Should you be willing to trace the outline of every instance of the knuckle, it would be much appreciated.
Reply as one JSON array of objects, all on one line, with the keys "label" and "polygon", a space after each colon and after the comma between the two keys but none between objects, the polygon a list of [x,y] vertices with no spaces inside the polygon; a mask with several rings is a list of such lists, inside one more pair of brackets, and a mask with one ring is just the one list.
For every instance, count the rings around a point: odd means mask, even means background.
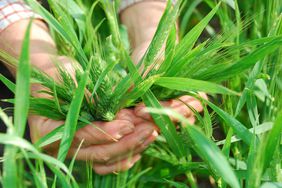
[{"label": "knuckle", "polygon": [[134,151],[135,147],[137,147],[139,144],[138,139],[134,139],[134,141],[133,142],[129,142],[124,145],[124,147],[127,152],[131,152]]},{"label": "knuckle", "polygon": [[78,130],[74,136],[74,137],[73,141],[76,142],[80,143],[83,139],[84,141],[84,135],[82,131],[80,130]]},{"label": "knuckle", "polygon": [[107,153],[102,150],[97,151],[99,152],[93,152],[91,155],[91,159],[94,161],[101,163],[106,163],[110,162],[111,158],[111,156]]}]

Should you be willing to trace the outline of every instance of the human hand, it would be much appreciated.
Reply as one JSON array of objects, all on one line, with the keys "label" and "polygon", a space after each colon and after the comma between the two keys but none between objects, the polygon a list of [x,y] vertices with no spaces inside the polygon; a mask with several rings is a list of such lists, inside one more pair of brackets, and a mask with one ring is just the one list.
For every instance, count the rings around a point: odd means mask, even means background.
[{"label": "human hand", "polygon": [[[179,97],[179,99],[173,99],[166,101],[162,101],[160,102],[162,106],[166,108],[170,108],[188,119],[191,124],[194,124],[196,120],[195,116],[193,112],[190,108],[194,109],[198,112],[202,112],[203,111],[203,107],[201,102],[197,99],[193,97],[188,95],[184,95],[184,96]],[[145,120],[149,121],[153,121],[152,118],[149,113],[145,111],[145,104],[141,103],[135,107],[134,111],[136,115],[137,116],[142,118]],[[206,94],[200,91],[199,96],[207,100],[208,98]],[[177,122],[178,121],[175,117],[170,117],[170,118],[173,122]]]},{"label": "human hand", "polygon": [[[164,11],[166,6],[166,2],[159,2],[147,1],[149,2],[144,1],[144,2],[136,4],[124,10],[121,14],[121,19],[122,23],[126,25],[128,30],[131,46],[133,50],[131,55],[134,63],[137,64],[141,60],[152,40],[155,32],[156,32],[158,24]],[[164,107],[171,108],[182,115],[188,118],[191,124],[195,122],[195,118],[194,113],[190,110],[189,106],[195,109],[196,111],[201,112],[203,108],[200,101],[192,97],[187,95],[179,98],[180,100],[173,99],[171,100],[160,102]],[[134,110],[136,115],[144,119],[152,122],[152,119],[150,115],[144,111],[145,105],[140,103]],[[143,77],[147,75],[153,67],[148,67],[144,70],[141,69],[145,68],[141,66],[140,72],[143,72]],[[164,46],[160,53],[159,59],[156,60],[156,63],[160,64],[163,59],[162,55],[164,50]],[[207,99],[207,95],[201,92],[200,96]],[[175,123],[176,119],[172,117],[171,118]],[[155,66],[156,69],[159,66]]]},{"label": "human hand", "polygon": [[[147,122],[144,120],[135,116],[133,110],[124,109],[117,113],[116,119],[110,122],[105,122],[97,121],[78,130],[77,131],[74,137],[73,142],[69,150],[68,157],[72,158],[75,153],[78,149],[79,145],[83,141],[82,146],[78,152],[76,160],[80,160],[91,161],[93,164],[93,169],[97,172],[95,173],[104,174],[126,170],[133,166],[141,157],[140,153],[156,138],[157,133],[154,129],[154,124],[151,122]],[[47,134],[59,126],[64,124],[64,121],[56,121],[44,117],[34,116],[29,117],[29,122],[32,140],[35,141]],[[62,56],[57,58],[57,61],[61,63],[73,79],[75,79],[75,71],[72,66],[72,65],[77,62],[67,57]],[[44,148],[51,155],[56,156],[59,146],[59,142],[52,143]],[[38,84],[33,86],[33,95],[37,97],[48,97],[46,94],[36,91],[44,89]],[[57,70],[49,69],[44,71],[56,80],[58,76]]]},{"label": "human hand", "polygon": [[[140,153],[148,147],[148,145],[154,141],[157,135],[154,124],[143,120],[135,116],[133,110],[123,109],[117,115],[116,119],[110,122],[93,122],[93,125],[88,125],[78,130],[75,135],[75,136],[67,157],[72,158],[82,141],[83,143],[77,155],[77,160],[91,161],[93,164],[93,169],[99,174],[106,174],[126,170],[132,167],[141,157]],[[35,142],[42,137],[64,123],[63,121],[57,121],[38,116],[31,116],[29,119],[29,124],[31,131],[31,135],[33,142]],[[51,155],[56,156],[59,146],[59,140],[43,148]]]},{"label": "human hand", "polygon": [[[84,160],[92,160],[94,169],[97,173],[104,174],[116,171],[128,169],[140,158],[140,154],[146,147],[150,143],[155,139],[154,124],[140,120],[136,121],[133,111],[130,115],[131,119],[125,119],[125,115],[130,111],[121,110],[114,121],[110,122],[93,122],[95,126],[90,125],[78,130],[75,136],[68,155],[70,157],[73,155],[81,141],[84,140],[81,150],[78,153],[77,159]],[[56,47],[47,27],[41,20],[34,20],[30,36],[30,52],[31,64],[47,74],[51,77],[56,80],[58,75],[56,67],[53,63],[54,60],[61,62],[74,79],[74,69],[71,68],[74,61],[66,57],[58,57]],[[13,56],[18,57],[20,53],[25,31],[30,20],[22,20],[10,26],[5,31],[1,32],[0,38],[4,40],[0,47],[9,53]],[[64,123],[63,121],[57,121],[38,116],[29,116],[30,133],[33,143],[40,138]],[[39,91],[45,89],[39,84],[32,84],[32,96],[37,97],[51,97]],[[43,148],[50,154],[56,155],[59,145],[59,141]],[[11,72],[15,75],[15,68],[10,68]],[[132,160],[127,158],[132,154]]]}]

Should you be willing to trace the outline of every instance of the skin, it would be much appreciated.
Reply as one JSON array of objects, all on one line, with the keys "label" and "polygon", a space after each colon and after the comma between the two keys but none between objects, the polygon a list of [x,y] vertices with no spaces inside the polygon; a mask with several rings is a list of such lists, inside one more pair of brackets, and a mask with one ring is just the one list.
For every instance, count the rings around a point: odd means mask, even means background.
[{"label": "skin", "polygon": [[[141,59],[145,53],[152,39],[157,28],[157,26],[164,11],[166,6],[166,3],[155,1],[147,1],[149,2],[138,3],[132,6],[124,11],[120,13],[121,22],[127,26],[129,36],[132,49],[132,57],[133,61],[137,64]],[[179,98],[161,102],[162,106],[167,108],[171,108],[185,117],[189,119],[192,124],[195,122],[195,117],[193,113],[186,105],[193,107],[196,111],[201,112],[203,109],[201,102],[190,96],[186,95]],[[144,111],[145,105],[143,104],[139,104],[134,111],[136,115],[146,120],[153,122],[153,121],[150,115]],[[200,96],[207,99],[207,95],[204,93],[199,93]],[[171,118],[173,122],[177,122],[177,119]]]},{"label": "skin", "polygon": [[[92,122],[95,126],[89,125],[77,131],[74,139],[68,154],[69,157],[73,156],[81,142],[82,146],[77,155],[77,160],[93,161],[93,169],[99,174],[106,174],[126,170],[132,167],[141,157],[141,152],[145,150],[155,139],[158,134],[157,129],[149,114],[144,112],[144,105],[140,104],[134,109],[123,109],[118,112],[116,119],[110,122]],[[128,29],[132,50],[132,59],[136,64],[141,59],[151,41],[165,7],[165,3],[161,2],[146,1],[131,6],[120,13],[121,21]],[[30,52],[31,64],[45,72],[56,80],[58,74],[53,63],[54,60],[59,60],[74,77],[74,73],[71,68],[74,61],[67,57],[57,55],[57,49],[55,44],[49,33],[48,28],[42,20],[34,20],[31,31],[30,40]],[[11,25],[0,33],[0,49],[9,53],[15,57],[19,57],[21,51],[21,47],[25,31],[30,20],[21,20]],[[29,119],[30,133],[32,141],[35,142],[40,138],[65,122],[57,121],[38,116],[30,115]],[[187,106],[177,100],[171,100],[162,102],[163,106],[172,108],[189,119],[193,123],[195,119],[193,114]],[[182,100],[197,110],[202,112],[202,107],[200,102],[189,96],[182,96]],[[59,144],[60,143],[56,142],[44,147],[45,151],[51,155],[56,156]],[[41,86],[37,84],[32,84],[31,89],[32,95],[36,97],[50,97],[36,91],[42,90]],[[15,75],[16,70],[10,67],[10,71]]]}]

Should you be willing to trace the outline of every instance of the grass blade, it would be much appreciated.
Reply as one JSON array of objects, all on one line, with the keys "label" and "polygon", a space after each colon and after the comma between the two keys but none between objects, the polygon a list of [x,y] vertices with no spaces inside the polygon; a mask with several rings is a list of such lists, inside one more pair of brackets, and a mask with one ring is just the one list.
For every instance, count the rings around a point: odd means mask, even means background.
[{"label": "grass blade", "polygon": [[174,77],[160,77],[155,83],[155,85],[158,85],[167,88],[180,91],[188,91],[186,92],[193,91],[201,91],[209,93],[218,94],[236,95],[240,95],[238,93],[220,85],[212,83],[212,82],[198,80],[186,78]]},{"label": "grass blade", "polygon": [[87,58],[82,48],[78,39],[73,30],[67,30],[56,20],[52,14],[51,14],[45,9],[37,2],[34,0],[25,0],[25,2],[27,2],[32,9],[42,16],[47,23],[55,30],[59,33],[62,38],[73,46],[77,51],[82,61],[80,62],[83,67],[86,68],[87,62]]},{"label": "grass blade", "polygon": [[160,109],[148,108],[147,110],[152,113],[163,114],[169,115],[174,117],[178,119],[183,123],[186,125],[183,129],[187,134],[192,141],[194,149],[203,160],[210,165],[212,169],[214,169],[217,174],[221,177],[232,187],[236,188],[240,188],[240,186],[237,178],[233,170],[225,157],[217,146],[207,138],[206,138],[204,134],[192,125],[190,124],[188,120],[181,115],[169,109]]},{"label": "grass blade", "polygon": [[160,21],[156,32],[141,62],[145,67],[145,69],[149,66],[154,62],[155,62],[156,58],[169,34],[176,21],[179,9],[181,2],[181,0],[179,0],[172,10],[171,9],[171,1],[172,0],[168,1],[166,9]]},{"label": "grass blade", "polygon": [[[23,42],[22,46],[22,50],[19,61],[16,78],[15,99],[16,105],[15,103],[14,118],[15,118],[14,123],[14,129],[8,129],[8,135],[17,135],[21,137],[24,135],[27,120],[29,104],[30,88],[30,60],[29,53],[30,33],[32,21],[30,21],[27,28]],[[18,180],[18,169],[16,163],[16,157],[17,149],[10,146],[5,147],[3,170],[4,169],[3,179],[3,183],[4,187],[18,187],[19,183]]]},{"label": "grass blade", "polygon": [[16,87],[14,83],[9,80],[1,74],[0,75],[0,80],[11,92],[15,93],[15,89]]},{"label": "grass blade", "polygon": [[262,176],[265,169],[268,168],[271,162],[274,157],[274,154],[280,143],[281,138],[282,126],[282,111],[280,111],[277,116],[277,118],[275,122],[274,123],[273,127],[269,133],[263,140],[260,145],[256,157],[255,155],[255,159],[253,167],[250,171],[248,185],[250,187],[256,188],[254,187],[259,187],[261,180],[261,176]]},{"label": "grass blade", "polygon": [[248,145],[252,144],[251,143],[252,138],[253,134],[241,123],[233,117],[218,107],[212,103],[208,101],[205,102],[227,123],[226,124],[232,127],[234,132],[238,137],[242,139],[242,141],[246,143]]},{"label": "grass blade", "polygon": [[[178,157],[182,157],[187,155],[187,149],[185,149],[184,145],[179,135],[177,134],[176,129],[174,125],[168,116],[164,115],[154,114],[152,114],[152,116],[155,122],[159,127],[162,133],[166,139],[168,143],[168,144],[173,151]],[[149,91],[142,97],[146,106],[160,109],[163,108],[158,101],[151,91]]]},{"label": "grass blade", "polygon": [[205,18],[201,20],[201,22],[194,27],[182,40],[177,46],[174,58],[172,65],[166,74],[166,76],[171,76],[173,75],[181,69],[183,65],[183,63],[178,63],[178,60],[182,59],[193,47],[199,37],[205,28],[217,11],[220,5],[220,2]]},{"label": "grass blade", "polygon": [[[86,70],[82,76],[74,95],[73,99],[70,106],[69,111],[66,118],[63,135],[62,139],[60,143],[60,146],[58,154],[58,158],[60,161],[64,161],[66,157],[76,130],[77,124],[82,103],[84,96],[84,92],[87,82],[89,71],[90,70]],[[91,66],[87,67],[90,68],[90,67]]]}]

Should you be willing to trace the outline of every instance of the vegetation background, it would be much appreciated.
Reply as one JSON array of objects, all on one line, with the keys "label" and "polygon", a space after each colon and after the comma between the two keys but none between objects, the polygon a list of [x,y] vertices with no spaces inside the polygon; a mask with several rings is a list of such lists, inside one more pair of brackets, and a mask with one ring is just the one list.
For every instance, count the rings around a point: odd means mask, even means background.
[{"label": "vegetation background", "polygon": [[[51,29],[56,42],[60,44],[60,53],[75,58],[83,69],[77,69],[78,88],[59,65],[62,83],[56,83],[41,72],[29,66],[28,47],[29,31],[27,31],[19,61],[4,52],[0,52],[1,61],[18,67],[17,78],[17,83],[15,84],[1,74],[1,80],[15,95],[15,99],[6,99],[2,101],[14,104],[14,121],[5,114],[12,110],[3,106],[0,112],[0,116],[7,128],[6,132],[0,134],[0,143],[5,145],[1,183],[6,187],[168,187],[282,187],[282,149],[281,140],[282,122],[281,103],[282,79],[281,74],[282,66],[281,55],[282,35],[282,2],[278,0],[247,0],[243,1],[231,0],[220,1],[212,0],[193,0],[181,1],[172,7],[170,0],[151,45],[141,61],[147,70],[152,67],[147,75],[138,73],[130,58],[130,50],[125,28],[118,24],[115,8],[119,3],[113,4],[105,0],[94,2],[89,0],[63,1],[49,0],[51,14],[33,0],[26,0],[34,10],[44,17]],[[94,173],[89,164],[65,159],[74,131],[94,120],[111,120],[120,108],[132,106],[141,101],[145,103],[162,133],[154,144],[145,152],[141,162],[127,172],[105,176],[100,176]],[[210,102],[200,98],[204,106],[203,114],[196,114],[197,121],[195,126],[190,125],[187,120],[169,109],[162,109],[158,101],[187,94],[197,97],[198,90],[209,94]],[[26,119],[28,110],[32,113],[40,114],[53,119],[65,119],[67,123],[33,144],[23,138],[26,126]],[[40,82],[47,88],[53,99],[35,99],[21,91],[29,88],[30,82]],[[61,145],[57,159],[47,156],[41,149],[44,145],[61,139]],[[99,97],[99,102],[91,105],[84,95],[84,87]],[[177,129],[166,115],[177,117],[183,126]],[[176,31],[175,22],[179,18],[180,43],[176,44]],[[158,58],[164,56],[161,66],[157,67]],[[135,86],[130,93],[126,92],[131,83]],[[166,47],[165,52],[160,51],[164,43]]]}]

